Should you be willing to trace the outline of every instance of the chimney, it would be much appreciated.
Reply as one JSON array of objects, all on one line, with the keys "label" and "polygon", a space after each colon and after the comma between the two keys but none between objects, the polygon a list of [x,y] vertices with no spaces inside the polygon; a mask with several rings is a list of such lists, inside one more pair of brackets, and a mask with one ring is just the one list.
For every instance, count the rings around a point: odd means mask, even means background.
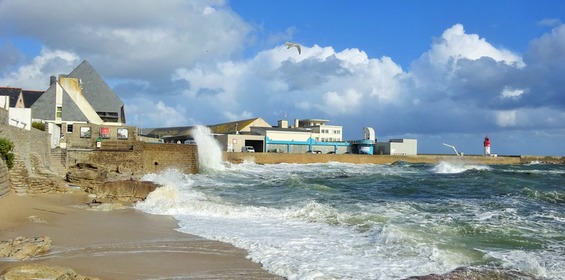
[{"label": "chimney", "polygon": [[278,127],[281,128],[286,128],[284,129],[288,128],[288,121],[286,120],[279,120],[278,123]]},{"label": "chimney", "polygon": [[299,119],[295,119],[294,122],[294,126],[295,128],[299,128]]},{"label": "chimney", "polygon": [[50,84],[49,84],[50,86],[56,83],[56,76],[52,75],[51,77],[50,75]]}]

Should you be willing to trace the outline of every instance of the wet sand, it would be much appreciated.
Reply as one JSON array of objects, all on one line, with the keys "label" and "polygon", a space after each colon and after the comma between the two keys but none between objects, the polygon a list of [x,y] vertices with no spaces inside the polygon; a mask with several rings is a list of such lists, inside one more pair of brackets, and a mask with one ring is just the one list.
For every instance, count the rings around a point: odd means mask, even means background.
[{"label": "wet sand", "polygon": [[[246,259],[247,252],[225,243],[209,240],[175,231],[177,227],[176,221],[170,217],[145,214],[130,207],[108,211],[94,210],[85,203],[93,200],[82,193],[71,194],[48,194],[20,196],[12,194],[0,198],[0,242],[20,236],[28,237],[47,236],[52,239],[52,248],[47,254],[24,261],[16,261],[12,259],[0,258],[0,272],[7,268],[24,264],[37,263],[67,267],[82,275],[104,279],[283,279],[262,269],[261,265]],[[32,222],[27,218],[33,216],[46,222]],[[102,204],[107,207],[112,204]]]}]

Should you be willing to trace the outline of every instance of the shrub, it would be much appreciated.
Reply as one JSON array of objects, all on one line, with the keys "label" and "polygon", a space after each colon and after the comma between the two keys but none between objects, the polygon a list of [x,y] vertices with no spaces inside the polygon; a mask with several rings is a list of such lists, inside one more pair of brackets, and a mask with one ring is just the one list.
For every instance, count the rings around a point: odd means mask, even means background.
[{"label": "shrub", "polygon": [[45,131],[45,123],[41,122],[32,122],[32,127],[42,131]]},{"label": "shrub", "polygon": [[0,138],[0,158],[5,161],[8,168],[11,169],[13,165],[14,155],[14,154],[10,152],[14,149],[14,144],[10,141],[6,139],[2,138]]}]

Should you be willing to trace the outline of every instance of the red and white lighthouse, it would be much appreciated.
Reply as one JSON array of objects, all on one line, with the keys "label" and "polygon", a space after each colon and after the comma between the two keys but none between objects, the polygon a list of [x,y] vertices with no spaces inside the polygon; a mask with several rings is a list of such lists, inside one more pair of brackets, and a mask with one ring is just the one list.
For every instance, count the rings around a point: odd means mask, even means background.
[{"label": "red and white lighthouse", "polygon": [[491,154],[490,149],[490,138],[489,140],[488,136],[485,136],[483,144],[484,144],[484,154],[485,156],[489,156]]}]

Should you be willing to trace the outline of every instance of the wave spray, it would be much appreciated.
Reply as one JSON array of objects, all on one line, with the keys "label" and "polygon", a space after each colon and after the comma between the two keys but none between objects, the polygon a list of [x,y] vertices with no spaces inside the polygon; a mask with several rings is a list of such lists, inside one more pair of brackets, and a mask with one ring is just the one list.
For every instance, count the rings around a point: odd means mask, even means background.
[{"label": "wave spray", "polygon": [[221,148],[219,144],[214,138],[209,128],[205,126],[195,126],[192,130],[192,134],[195,141],[197,145],[200,170],[204,172],[215,170],[223,170],[226,168],[222,163],[222,152]]}]

